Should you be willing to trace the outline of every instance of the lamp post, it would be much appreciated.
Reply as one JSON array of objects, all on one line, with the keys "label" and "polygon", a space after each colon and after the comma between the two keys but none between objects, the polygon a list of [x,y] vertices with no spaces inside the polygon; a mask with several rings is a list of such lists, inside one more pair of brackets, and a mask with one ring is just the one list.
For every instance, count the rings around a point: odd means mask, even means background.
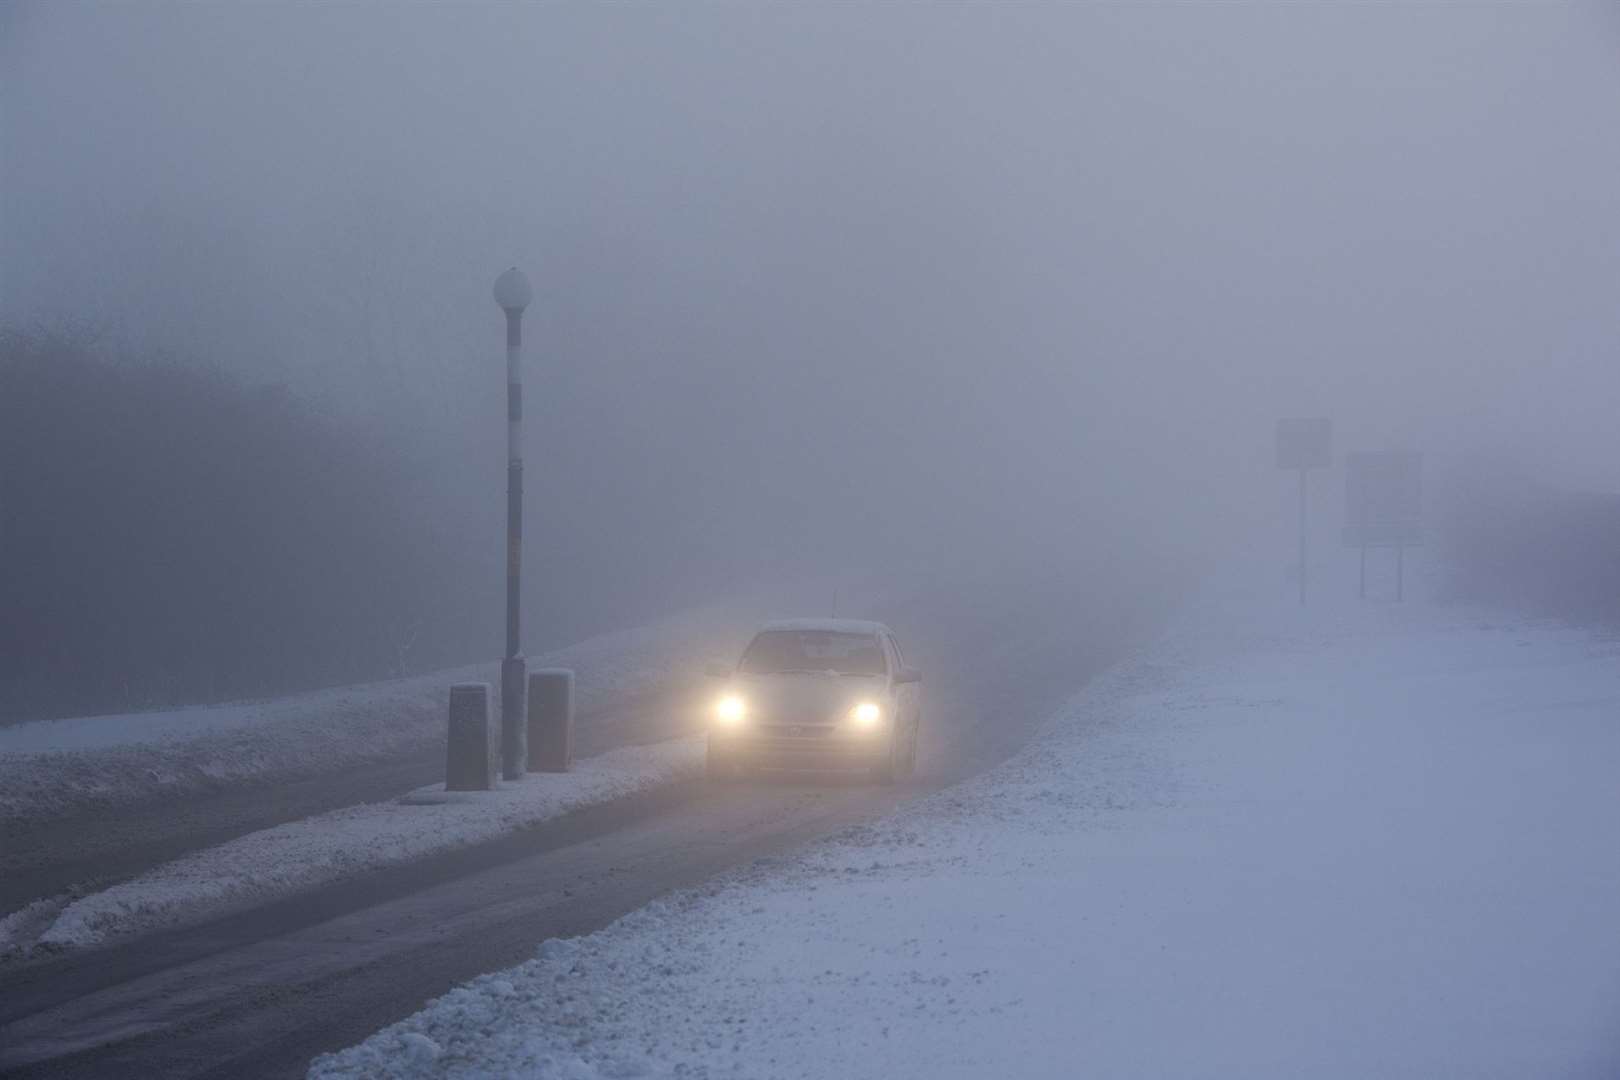
[{"label": "lamp post", "polygon": [[526,664],[521,652],[522,476],[522,353],[521,324],[523,311],[532,299],[532,290],[525,273],[512,266],[496,279],[493,297],[506,315],[508,445],[507,462],[507,538],[505,652],[501,669],[501,725],[502,777],[507,780],[522,779],[526,766],[526,721],[525,714]]}]

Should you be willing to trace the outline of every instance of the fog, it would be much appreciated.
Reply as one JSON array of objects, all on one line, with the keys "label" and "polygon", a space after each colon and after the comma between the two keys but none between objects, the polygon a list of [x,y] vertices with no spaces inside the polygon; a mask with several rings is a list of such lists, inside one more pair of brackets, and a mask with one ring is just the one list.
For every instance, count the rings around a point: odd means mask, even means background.
[{"label": "fog", "polygon": [[1442,459],[1489,451],[1560,484],[1620,490],[1620,303],[1619,21],[1600,6],[1315,4],[676,6],[36,5],[0,10],[0,321],[13,328],[69,328],[116,356],[164,356],[286,390],[395,447],[408,490],[459,543],[441,573],[467,589],[489,628],[461,639],[461,657],[496,655],[502,550],[503,336],[489,285],[507,265],[526,268],[538,295],[527,316],[530,644],[554,644],[762,583],[962,568],[1065,581],[1103,564],[1182,576],[1263,528],[1291,489],[1270,458],[1277,416],[1331,415],[1340,449],[1411,446]]}]

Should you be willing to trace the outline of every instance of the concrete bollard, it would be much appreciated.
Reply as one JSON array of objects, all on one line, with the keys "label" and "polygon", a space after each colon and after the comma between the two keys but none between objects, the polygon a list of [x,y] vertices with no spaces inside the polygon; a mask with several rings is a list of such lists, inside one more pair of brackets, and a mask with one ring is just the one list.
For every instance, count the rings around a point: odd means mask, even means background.
[{"label": "concrete bollard", "polygon": [[530,675],[528,682],[528,769],[532,772],[567,772],[571,769],[573,714],[573,671],[566,669],[542,669]]},{"label": "concrete bollard", "polygon": [[495,788],[496,760],[490,709],[491,687],[486,683],[466,683],[452,686],[450,692],[446,779],[446,791],[486,791]]},{"label": "concrete bollard", "polygon": [[522,780],[528,755],[526,735],[527,730],[525,697],[526,681],[526,659],[521,657],[503,659],[501,671],[502,686],[501,695],[501,777],[506,780]]}]

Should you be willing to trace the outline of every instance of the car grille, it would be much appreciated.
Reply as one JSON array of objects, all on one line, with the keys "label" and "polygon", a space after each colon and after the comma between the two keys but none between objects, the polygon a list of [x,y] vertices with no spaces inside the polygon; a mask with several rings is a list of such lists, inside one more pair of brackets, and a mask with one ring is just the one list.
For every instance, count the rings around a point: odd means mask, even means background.
[{"label": "car grille", "polygon": [[795,739],[817,739],[829,737],[834,729],[834,725],[823,720],[811,722],[776,722],[761,724],[759,730],[761,734],[772,738]]}]

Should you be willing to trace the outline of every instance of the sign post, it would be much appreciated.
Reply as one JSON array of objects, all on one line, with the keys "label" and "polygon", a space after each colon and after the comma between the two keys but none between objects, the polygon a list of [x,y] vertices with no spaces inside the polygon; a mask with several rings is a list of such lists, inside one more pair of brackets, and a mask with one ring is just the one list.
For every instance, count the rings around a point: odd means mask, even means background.
[{"label": "sign post", "polygon": [[1361,568],[1359,594],[1363,600],[1366,595],[1366,552],[1368,547],[1394,547],[1396,555],[1396,602],[1404,599],[1404,549],[1422,543],[1422,454],[1410,451],[1350,453],[1346,460],[1346,522],[1343,539],[1346,545],[1359,547]]},{"label": "sign post", "polygon": [[1331,421],[1327,418],[1285,418],[1278,421],[1276,432],[1276,451],[1278,468],[1298,470],[1298,507],[1299,603],[1306,604],[1308,571],[1307,473],[1311,468],[1328,468],[1331,463]]}]

